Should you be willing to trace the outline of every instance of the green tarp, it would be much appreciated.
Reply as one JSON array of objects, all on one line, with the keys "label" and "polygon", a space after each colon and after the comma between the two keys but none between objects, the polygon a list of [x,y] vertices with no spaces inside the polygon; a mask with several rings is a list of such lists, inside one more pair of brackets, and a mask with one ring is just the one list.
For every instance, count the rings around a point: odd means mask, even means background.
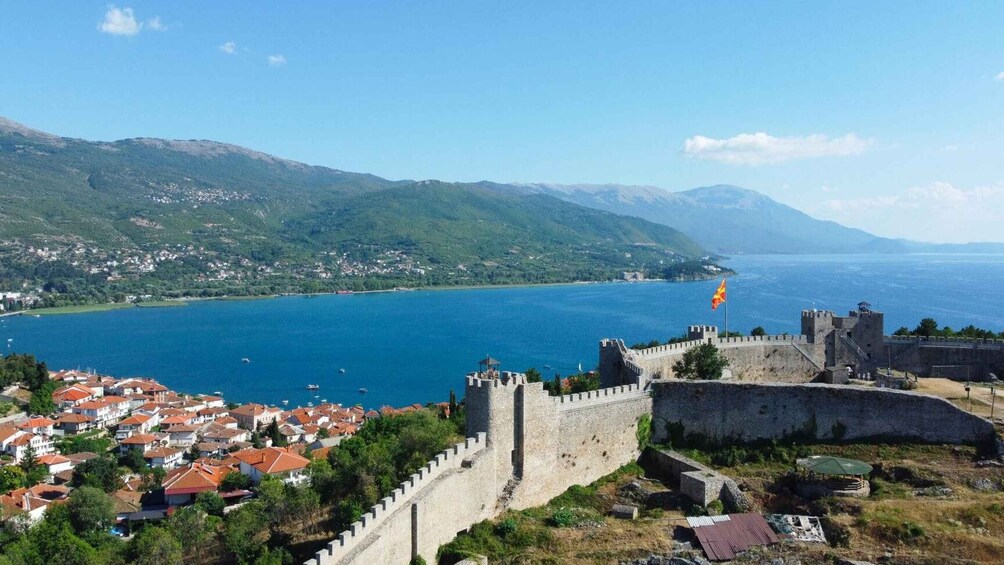
[{"label": "green tarp", "polygon": [[813,456],[798,460],[799,466],[815,473],[834,475],[851,475],[860,476],[867,475],[873,470],[871,466],[863,462],[856,460],[830,456]]}]

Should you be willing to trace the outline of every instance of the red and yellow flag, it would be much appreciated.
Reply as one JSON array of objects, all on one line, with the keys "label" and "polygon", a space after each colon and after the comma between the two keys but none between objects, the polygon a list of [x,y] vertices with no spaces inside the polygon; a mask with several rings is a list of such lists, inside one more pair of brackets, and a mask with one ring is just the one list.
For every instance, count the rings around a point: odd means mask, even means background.
[{"label": "red and yellow flag", "polygon": [[722,303],[726,301],[726,280],[727,279],[723,278],[722,282],[714,294],[711,301],[712,310],[716,310],[718,306]]}]

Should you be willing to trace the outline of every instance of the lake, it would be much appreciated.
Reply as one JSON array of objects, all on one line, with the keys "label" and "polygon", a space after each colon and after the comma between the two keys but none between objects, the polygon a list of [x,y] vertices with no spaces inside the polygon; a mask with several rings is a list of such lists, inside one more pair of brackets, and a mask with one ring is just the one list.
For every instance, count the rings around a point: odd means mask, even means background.
[{"label": "lake", "polygon": [[[724,308],[712,313],[709,301],[720,280],[688,283],[619,283],[486,289],[285,297],[265,300],[192,302],[188,307],[137,309],[59,316],[2,318],[0,322],[0,345],[11,339],[12,351],[33,353],[53,368],[88,368],[117,377],[149,376],[182,393],[222,391],[228,400],[298,405],[324,400],[371,407],[446,400],[452,388],[462,395],[465,375],[487,354],[501,360],[503,370],[541,369],[546,377],[595,367],[599,338],[616,337],[631,343],[679,336],[690,323],[724,325]],[[760,324],[771,333],[798,333],[800,310],[816,307],[844,314],[863,299],[885,313],[887,334],[904,325],[912,328],[923,317],[933,317],[941,324],[958,328],[970,323],[997,331],[1004,329],[1004,303],[997,290],[1004,278],[1004,255],[843,255],[839,256],[740,256],[725,262],[740,273],[729,280],[729,329],[745,332]],[[321,385],[316,393],[304,389],[310,383]]]}]

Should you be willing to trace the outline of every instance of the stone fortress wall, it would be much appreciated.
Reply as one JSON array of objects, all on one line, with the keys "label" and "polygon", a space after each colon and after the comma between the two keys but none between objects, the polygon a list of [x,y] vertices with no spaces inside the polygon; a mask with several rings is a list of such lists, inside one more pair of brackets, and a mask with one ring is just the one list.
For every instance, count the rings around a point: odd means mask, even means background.
[{"label": "stone fortress wall", "polygon": [[438,548],[475,523],[498,515],[508,509],[523,509],[544,504],[574,484],[587,484],[638,458],[640,453],[636,433],[640,415],[652,413],[652,397],[635,384],[551,398],[540,383],[527,383],[524,374],[503,373],[495,380],[468,375],[465,402],[468,434],[474,436],[437,456],[396,490],[309,561],[308,565],[395,563],[404,564],[417,555],[434,564]]},{"label": "stone fortress wall", "polygon": [[673,366],[687,350],[703,343],[714,343],[729,362],[728,372],[736,378],[749,381],[761,381],[810,382],[823,372],[825,359],[822,345],[813,344],[803,335],[745,336],[741,337],[719,338],[717,326],[689,326],[687,341],[638,350],[627,349],[621,340],[603,340],[600,345],[600,371],[602,386],[612,386],[620,384],[640,384],[644,386],[651,380],[675,378]]},{"label": "stone fortress wall", "polygon": [[[600,341],[601,390],[556,397],[549,396],[541,383],[528,383],[523,374],[503,372],[491,379],[480,373],[468,374],[465,400],[469,438],[439,455],[314,556],[307,565],[405,564],[418,555],[433,564],[438,548],[477,522],[495,517],[507,510],[541,506],[574,484],[588,484],[638,458],[637,426],[642,415],[652,415],[655,441],[667,439],[667,423],[681,423],[684,431],[712,438],[781,439],[798,432],[819,439],[879,439],[953,443],[977,443],[994,438],[993,425],[938,398],[914,393],[833,385],[671,380],[671,365],[689,348],[704,342],[714,342],[730,360],[737,379],[809,380],[826,368],[864,367],[882,348],[881,316],[860,310],[840,320],[830,313],[803,311],[803,335],[718,339],[714,326],[691,326],[689,342],[636,351],[627,349],[621,340]],[[990,367],[1002,352],[997,343],[980,343],[970,347],[953,346],[953,354],[937,352],[939,359],[967,363],[984,358]],[[892,340],[904,348],[898,354],[905,359],[930,345]],[[709,479],[693,486],[710,496],[723,488]]]},{"label": "stone fortress wall", "polygon": [[1004,340],[884,336],[884,315],[863,302],[846,316],[838,316],[829,310],[804,310],[801,314],[801,335],[784,335],[719,338],[716,326],[689,326],[688,341],[639,350],[627,349],[621,340],[602,340],[600,344],[600,369],[602,385],[639,384],[645,387],[654,380],[675,378],[673,366],[688,349],[705,342],[713,343],[730,363],[726,378],[749,382],[845,382],[848,375],[863,377],[887,366],[922,376],[939,376],[959,380],[988,381],[993,373],[1004,379]]},{"label": "stone fortress wall", "polygon": [[669,438],[667,424],[682,424],[684,434],[698,434],[712,440],[728,440],[749,441],[779,439],[798,435],[816,440],[860,440],[883,439],[937,443],[978,443],[993,440],[994,427],[989,421],[966,412],[942,398],[905,391],[824,384],[793,385],[780,383],[760,384],[713,381],[676,381],[653,382],[653,440],[659,443]]}]

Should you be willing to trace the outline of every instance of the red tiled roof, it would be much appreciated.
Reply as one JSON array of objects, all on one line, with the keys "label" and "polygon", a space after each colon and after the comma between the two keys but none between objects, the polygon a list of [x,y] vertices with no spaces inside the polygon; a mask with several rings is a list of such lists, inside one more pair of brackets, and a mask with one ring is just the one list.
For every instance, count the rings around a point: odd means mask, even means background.
[{"label": "red tiled roof", "polygon": [[224,467],[218,467],[201,463],[192,463],[187,466],[170,471],[165,478],[163,484],[165,495],[180,494],[189,494],[212,490],[216,490],[223,478],[231,470]]},{"label": "red tiled roof", "polygon": [[22,429],[26,429],[30,428],[51,426],[55,424],[55,421],[48,418],[42,417],[36,417],[28,420],[18,425],[18,427]]},{"label": "red tiled roof", "polygon": [[70,459],[58,454],[48,454],[37,457],[37,462],[44,465],[54,465],[62,463],[69,463]]},{"label": "red tiled roof", "polygon": [[81,414],[69,413],[64,413],[59,416],[56,423],[76,423],[93,422],[94,420],[92,417]]},{"label": "red tiled roof", "polygon": [[142,456],[147,459],[160,458],[167,458],[181,453],[181,450],[165,447],[158,448],[154,448],[145,452]]},{"label": "red tiled roof", "polygon": [[119,426],[141,425],[147,422],[151,419],[151,416],[143,414],[135,414],[119,422]]},{"label": "red tiled roof", "polygon": [[87,401],[78,405],[73,409],[86,410],[95,410],[106,407],[110,407],[109,403],[102,401]]},{"label": "red tiled roof", "polygon": [[150,434],[135,434],[119,442],[122,444],[131,445],[144,445],[156,442],[159,439],[155,436]]},{"label": "red tiled roof", "polygon": [[305,468],[310,464],[309,460],[287,449],[272,447],[267,447],[262,449],[240,451],[233,453],[234,457],[264,473],[280,473]]}]

